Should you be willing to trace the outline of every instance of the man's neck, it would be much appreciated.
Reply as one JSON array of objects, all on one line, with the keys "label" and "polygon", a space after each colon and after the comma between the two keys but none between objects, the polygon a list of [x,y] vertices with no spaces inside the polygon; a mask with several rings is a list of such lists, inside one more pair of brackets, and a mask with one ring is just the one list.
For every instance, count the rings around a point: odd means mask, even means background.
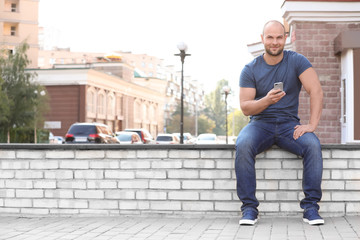
[{"label": "man's neck", "polygon": [[269,55],[269,54],[265,52],[265,54],[263,56],[264,59],[267,64],[271,65],[275,65],[279,63],[283,58],[284,53],[282,52],[280,55],[276,56]]}]

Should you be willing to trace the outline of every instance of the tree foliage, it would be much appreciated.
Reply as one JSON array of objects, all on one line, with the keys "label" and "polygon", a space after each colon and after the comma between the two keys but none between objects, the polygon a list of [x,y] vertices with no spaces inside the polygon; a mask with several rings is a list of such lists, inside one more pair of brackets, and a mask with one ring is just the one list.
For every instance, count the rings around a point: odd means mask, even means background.
[{"label": "tree foliage", "polygon": [[[7,133],[7,142],[10,142],[10,130],[13,128],[35,128],[38,121],[36,121],[42,118],[43,113],[47,110],[46,103],[46,96],[45,89],[41,86],[33,81],[35,74],[25,70],[30,63],[26,53],[30,45],[24,42],[18,46],[13,54],[11,54],[3,50],[0,55],[0,76],[1,80],[0,85],[1,89],[0,98],[1,102],[0,106],[0,110],[5,110],[3,115],[0,119],[0,127],[2,131]],[[44,95],[39,93],[45,93]]]},{"label": "tree foliage", "polygon": [[218,135],[225,135],[225,126],[226,118],[225,120],[226,115],[225,108],[225,98],[223,93],[222,95],[222,89],[223,87],[228,85],[228,81],[224,79],[218,81],[216,87],[216,89],[207,95],[205,97],[205,106],[204,113],[208,118],[213,120],[215,123],[215,127],[212,132]]},{"label": "tree foliage", "polygon": [[234,109],[228,116],[228,136],[237,136],[243,127],[244,127],[248,124],[249,120],[249,118],[243,114],[241,110],[239,109]]},{"label": "tree foliage", "polygon": [[[180,132],[180,124],[181,112],[181,108],[180,104],[178,104],[175,111],[173,112],[170,120],[168,125],[166,127],[166,132],[171,133],[176,133]],[[188,132],[192,134],[192,136],[195,132],[195,116],[193,116],[189,113],[188,109],[185,105],[184,107],[184,111],[183,126],[184,132]]]}]

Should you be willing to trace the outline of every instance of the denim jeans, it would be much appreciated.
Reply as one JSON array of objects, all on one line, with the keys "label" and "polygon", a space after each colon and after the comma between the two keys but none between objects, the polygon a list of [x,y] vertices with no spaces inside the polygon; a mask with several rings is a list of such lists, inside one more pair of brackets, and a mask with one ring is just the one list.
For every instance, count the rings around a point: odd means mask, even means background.
[{"label": "denim jeans", "polygon": [[322,193],[321,188],[322,173],[323,165],[321,147],[319,140],[314,133],[306,133],[296,140],[293,138],[294,128],[296,125],[300,125],[299,121],[293,117],[282,117],[278,118],[272,118],[252,119],[249,124],[242,129],[238,136],[236,143],[235,169],[237,180],[237,194],[239,198],[243,203],[241,209],[244,213],[245,210],[257,210],[259,203],[255,195],[256,191],[255,156],[275,144],[281,148],[286,150],[303,158],[303,174],[302,185],[305,196],[300,203],[300,207],[305,210],[312,208],[319,210],[318,202],[321,200]]}]

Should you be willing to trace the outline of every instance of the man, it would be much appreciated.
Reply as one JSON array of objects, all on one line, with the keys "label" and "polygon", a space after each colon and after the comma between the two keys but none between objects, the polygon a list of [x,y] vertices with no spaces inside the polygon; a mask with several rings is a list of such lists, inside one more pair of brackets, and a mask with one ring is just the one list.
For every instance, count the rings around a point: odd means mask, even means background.
[{"label": "man", "polygon": [[[303,189],[305,197],[300,203],[300,207],[304,209],[303,220],[312,225],[325,224],[323,220],[318,213],[319,207],[318,203],[322,195],[321,187],[322,171],[322,155],[320,142],[314,133],[321,116],[323,94],[317,74],[310,63],[304,56],[292,51],[283,51],[287,37],[284,26],[279,21],[270,21],[265,24],[261,38],[266,52],[246,65],[242,71],[240,78],[240,107],[245,115],[251,115],[249,124],[240,132],[236,142],[236,149],[235,168],[237,179],[237,193],[242,203],[242,217],[238,223],[242,225],[252,225],[256,223],[258,218],[258,209],[259,203],[255,195],[256,190],[255,159],[256,155],[269,148],[274,144],[290,152],[303,157]],[[298,116],[299,93],[302,86],[310,96],[310,119],[308,124],[301,125]],[[283,90],[274,89],[274,83],[283,83]]]}]

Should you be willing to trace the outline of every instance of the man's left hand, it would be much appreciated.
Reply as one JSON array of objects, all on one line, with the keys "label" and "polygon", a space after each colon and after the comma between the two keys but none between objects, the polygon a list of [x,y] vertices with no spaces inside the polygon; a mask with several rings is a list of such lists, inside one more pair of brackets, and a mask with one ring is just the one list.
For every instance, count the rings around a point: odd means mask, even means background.
[{"label": "man's left hand", "polygon": [[296,140],[303,135],[308,132],[313,132],[315,131],[315,127],[311,126],[313,125],[308,124],[306,125],[297,125],[294,127],[295,131],[294,130],[293,138]]}]

